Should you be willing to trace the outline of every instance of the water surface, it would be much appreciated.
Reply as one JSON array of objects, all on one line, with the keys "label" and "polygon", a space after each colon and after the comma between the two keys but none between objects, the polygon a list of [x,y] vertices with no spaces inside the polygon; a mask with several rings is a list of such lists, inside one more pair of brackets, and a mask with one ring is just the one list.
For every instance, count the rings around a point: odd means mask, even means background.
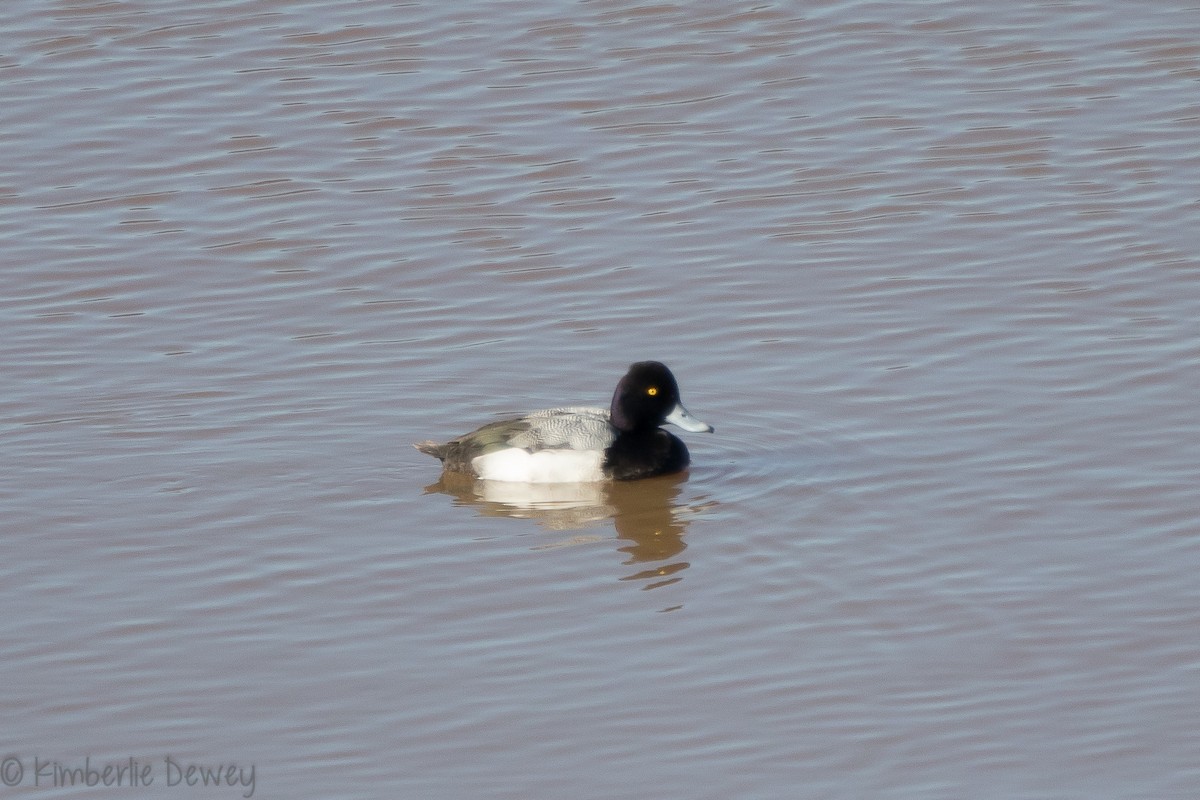
[{"label": "water surface", "polygon": [[[1200,13],[1187,3],[1157,2],[1135,12],[1109,3],[887,4],[387,3],[14,1],[0,9],[0,245],[0,455],[0,686],[4,686],[3,778],[42,798],[93,792],[34,776],[34,758],[70,766],[141,760],[157,782],[111,795],[240,797],[245,787],[171,787],[167,763],[255,766],[255,797],[1039,797],[1192,797],[1199,782],[1195,709],[1200,705],[1200,476],[1197,240]],[[456,435],[508,411],[605,402],[629,362],[647,357],[672,365],[689,408],[718,432],[685,435],[694,461],[688,474],[559,496],[444,482],[411,442]]]}]

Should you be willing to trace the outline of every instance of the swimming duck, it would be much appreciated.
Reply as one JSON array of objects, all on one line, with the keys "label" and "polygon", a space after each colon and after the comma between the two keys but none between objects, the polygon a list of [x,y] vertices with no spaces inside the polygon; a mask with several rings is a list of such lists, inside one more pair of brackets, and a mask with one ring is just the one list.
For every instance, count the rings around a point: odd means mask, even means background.
[{"label": "swimming duck", "polygon": [[616,386],[609,409],[578,406],[554,408],[533,412],[521,417],[492,422],[443,444],[427,441],[414,445],[419,451],[440,459],[446,471],[467,473],[484,480],[536,483],[587,482],[605,480],[630,480],[681,471],[691,460],[684,442],[658,426],[667,422],[692,432],[713,432],[713,427],[693,417],[680,402],[677,381],[666,365],[655,361],[634,362]]}]

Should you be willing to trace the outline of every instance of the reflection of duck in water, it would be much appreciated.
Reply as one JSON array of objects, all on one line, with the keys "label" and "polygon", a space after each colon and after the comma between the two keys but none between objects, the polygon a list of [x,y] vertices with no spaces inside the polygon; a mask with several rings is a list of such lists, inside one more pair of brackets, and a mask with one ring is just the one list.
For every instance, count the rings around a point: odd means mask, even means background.
[{"label": "reflection of duck in water", "polygon": [[445,471],[437,482],[425,488],[426,493],[440,492],[456,497],[458,505],[470,505],[476,508],[480,516],[532,519],[549,530],[575,530],[595,526],[614,515],[616,510],[608,503],[606,489],[608,485],[601,482],[549,484],[486,481],[459,472]]},{"label": "reflection of duck in water", "polygon": [[611,487],[614,502],[621,510],[614,518],[617,536],[623,543],[619,550],[629,556],[625,564],[643,564],[654,561],[645,568],[623,578],[628,581],[652,580],[644,588],[653,588],[682,580],[676,574],[688,568],[689,563],[685,561],[668,562],[681,554],[686,547],[683,537],[688,521],[683,515],[691,510],[676,503],[683,482],[670,476],[636,484],[615,484]]},{"label": "reflection of duck in water", "polygon": [[[470,476],[446,472],[439,482],[426,488],[426,492],[441,492],[455,496],[459,504],[475,506],[482,516],[503,516],[535,520],[545,528],[556,531],[583,531],[603,525],[610,518],[621,543],[618,550],[628,555],[625,564],[648,564],[648,568],[627,576],[623,580],[659,580],[644,588],[676,582],[680,577],[667,578],[689,567],[687,562],[664,563],[676,558],[687,547],[683,538],[689,519],[708,506],[679,505],[678,499],[686,479],[683,475],[663,476],[643,481],[569,484],[524,484],[477,480]],[[540,546],[536,549],[554,548],[599,540],[585,535]]]},{"label": "reflection of duck in water", "polygon": [[667,366],[655,361],[634,363],[618,383],[609,410],[589,407],[563,407],[534,412],[519,418],[496,421],[444,444],[425,442],[415,445],[419,451],[440,458],[446,471],[468,474],[490,481],[550,484],[636,479],[682,471],[691,459],[683,442],[660,427],[667,422],[693,432],[711,432],[713,428],[691,416],[680,402],[677,382]]}]

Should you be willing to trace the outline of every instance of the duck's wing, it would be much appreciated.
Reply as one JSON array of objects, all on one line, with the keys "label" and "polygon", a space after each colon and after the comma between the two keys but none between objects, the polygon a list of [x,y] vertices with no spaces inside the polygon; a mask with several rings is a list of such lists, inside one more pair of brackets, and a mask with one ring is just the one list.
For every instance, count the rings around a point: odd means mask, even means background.
[{"label": "duck's wing", "polygon": [[495,421],[445,443],[430,441],[421,442],[414,445],[419,451],[442,460],[444,467],[449,470],[471,472],[471,461],[478,456],[513,446],[512,440],[527,433],[530,426],[525,417]]},{"label": "duck's wing", "polygon": [[472,461],[477,457],[508,448],[520,448],[532,453],[550,449],[589,450],[604,450],[615,440],[615,432],[609,421],[609,412],[603,408],[581,407],[563,407],[534,412],[522,417],[495,421],[443,444],[431,441],[423,442],[414,445],[419,451],[442,460],[445,468],[454,471],[471,471]]},{"label": "duck's wing", "polygon": [[526,429],[515,434],[509,441],[509,445],[533,452],[546,449],[603,450],[614,441],[616,433],[610,422],[608,409],[575,406],[550,409],[534,412],[518,421],[527,423]]}]

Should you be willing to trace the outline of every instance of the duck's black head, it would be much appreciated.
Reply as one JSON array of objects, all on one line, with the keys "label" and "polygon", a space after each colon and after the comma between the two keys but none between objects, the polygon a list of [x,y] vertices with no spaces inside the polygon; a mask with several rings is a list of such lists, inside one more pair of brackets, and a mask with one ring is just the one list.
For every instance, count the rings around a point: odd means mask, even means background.
[{"label": "duck's black head", "polygon": [[633,363],[619,382],[614,393],[610,411],[611,421],[614,427],[625,433],[655,429],[667,421],[686,430],[698,432],[712,432],[713,428],[691,416],[680,402],[678,385],[674,376],[666,366],[656,360]]}]

